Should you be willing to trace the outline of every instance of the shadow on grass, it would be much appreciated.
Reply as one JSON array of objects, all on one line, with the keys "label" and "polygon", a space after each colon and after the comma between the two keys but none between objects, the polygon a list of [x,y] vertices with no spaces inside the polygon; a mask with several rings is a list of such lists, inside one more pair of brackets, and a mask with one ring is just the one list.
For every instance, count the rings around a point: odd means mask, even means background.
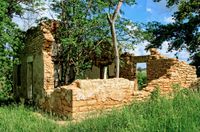
[{"label": "shadow on grass", "polygon": [[0,106],[6,106],[18,103],[12,98],[10,97],[8,98],[0,98]]}]

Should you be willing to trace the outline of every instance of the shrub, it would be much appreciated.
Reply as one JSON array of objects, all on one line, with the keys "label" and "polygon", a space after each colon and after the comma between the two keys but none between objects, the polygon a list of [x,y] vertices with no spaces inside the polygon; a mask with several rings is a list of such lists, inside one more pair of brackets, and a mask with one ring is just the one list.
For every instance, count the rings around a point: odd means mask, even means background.
[{"label": "shrub", "polygon": [[12,92],[12,87],[10,82],[2,78],[0,78],[0,106],[4,104],[8,104],[13,101]]},{"label": "shrub", "polygon": [[142,89],[146,84],[147,82],[147,78],[146,71],[138,71],[137,73],[138,87],[139,90],[143,90]]},{"label": "shrub", "polygon": [[161,87],[157,86],[155,88],[151,93],[151,98],[150,96],[151,100],[155,101],[159,99],[160,97],[160,88]]}]

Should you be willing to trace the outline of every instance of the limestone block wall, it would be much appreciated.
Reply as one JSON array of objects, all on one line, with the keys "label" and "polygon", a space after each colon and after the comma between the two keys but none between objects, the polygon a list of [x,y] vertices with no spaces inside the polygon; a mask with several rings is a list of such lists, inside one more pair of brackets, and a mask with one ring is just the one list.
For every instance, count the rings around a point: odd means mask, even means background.
[{"label": "limestone block wall", "polygon": [[190,87],[191,89],[196,91],[200,91],[200,78],[196,78],[198,79],[192,83]]},{"label": "limestone block wall", "polygon": [[[189,87],[193,81],[194,82],[197,78],[196,73],[196,68],[193,66],[191,66],[186,63],[182,61],[178,61],[177,59],[161,59],[159,60],[158,60],[150,62],[152,65],[150,65],[148,69],[151,74],[150,74],[151,76],[149,78],[149,82],[150,84],[152,80],[158,80],[167,79],[169,80],[165,83],[160,86],[166,86],[171,87],[167,84],[171,83],[175,84],[179,84],[183,87]],[[160,70],[157,70],[158,69]]]},{"label": "limestone block wall", "polygon": [[175,59],[175,61],[172,59],[160,59],[156,60],[152,59],[154,60],[149,60],[147,63],[147,68],[148,82],[152,81],[153,80],[158,79],[163,76],[166,76],[168,71],[168,68],[169,70],[171,66],[175,65],[176,61]]},{"label": "limestone block wall", "polygon": [[92,113],[96,113],[99,111],[111,109],[115,107],[119,107],[125,104],[128,104],[132,102],[133,96],[134,82],[128,80],[126,79],[120,78],[118,79],[107,79],[103,80],[99,79],[87,80],[77,80],[72,84],[68,86],[63,86],[60,88],[54,90],[51,94],[44,98],[40,100],[40,104],[39,102],[41,108],[48,111],[52,111],[58,114],[58,115],[62,115],[71,117],[75,119],[87,116],[87,115]]},{"label": "limestone block wall", "polygon": [[63,88],[58,88],[56,89],[51,93],[40,99],[38,103],[39,107],[46,111],[51,112],[53,112],[57,114],[58,115],[62,115],[66,116],[71,117],[73,112],[72,109],[73,108],[72,105],[73,93],[73,89],[72,87],[68,88],[62,87]]},{"label": "limestone block wall", "polygon": [[[27,33],[26,36],[25,46],[23,51],[20,56],[20,73],[16,73],[17,69],[18,66],[16,66],[14,74],[14,93],[17,98],[31,99],[36,98],[38,97],[36,96],[42,96],[43,92],[41,89],[43,86],[43,63],[42,46],[43,40],[43,36],[41,32],[34,32],[39,29],[38,28],[34,29],[30,29]],[[20,78],[21,83],[20,84],[20,85],[17,84],[17,80]]]},{"label": "limestone block wall", "polygon": [[50,26],[45,24],[46,23],[42,23],[41,29],[44,39],[42,51],[43,52],[44,68],[44,89],[46,93],[47,91],[47,94],[52,91],[54,90],[54,64],[52,60],[52,46],[55,40],[53,34],[51,32],[51,28]]},{"label": "limestone block wall", "polygon": [[44,84],[43,89],[44,87],[45,92],[47,92],[47,93],[54,90],[54,64],[51,57],[48,52],[43,51],[43,55],[44,67]]},{"label": "limestone block wall", "polygon": [[[43,23],[40,27],[32,28],[34,29],[29,29],[26,34],[25,45],[23,52],[21,53],[20,60],[20,73],[17,73],[17,65],[14,74],[14,85],[15,97],[18,98],[22,98],[30,100],[32,100],[36,102],[41,98],[50,92],[54,90],[54,66],[51,55],[52,53],[52,45],[55,41],[48,26],[44,24]],[[17,83],[17,81],[20,76],[21,83],[20,86]]]},{"label": "limestone block wall", "polygon": [[133,55],[129,54],[124,54],[120,57],[122,58],[121,60],[122,64],[120,68],[120,77],[125,78],[131,80],[135,80],[136,78],[136,64],[132,62],[134,62],[134,60]]},{"label": "limestone block wall", "polygon": [[[186,63],[182,61],[178,61],[177,59],[161,59],[156,61],[150,62],[152,61],[148,62],[154,65],[151,65],[148,72],[153,73],[151,74],[155,73],[155,75],[150,76],[150,79],[148,83],[146,88],[143,89],[137,97],[138,100],[141,100],[149,96],[153,90],[157,87],[160,89],[161,95],[165,95],[170,93],[173,92],[173,87],[176,85],[178,85],[184,88],[189,88],[197,81],[196,68],[193,66],[191,66]],[[158,68],[159,70],[159,71],[157,70]]]},{"label": "limestone block wall", "polygon": [[136,92],[135,97],[136,99],[141,100],[144,98],[148,97],[155,88],[155,87],[159,87],[162,95],[163,94],[164,95],[172,92],[173,90],[172,86],[177,84],[182,87],[189,88],[197,79],[196,72],[196,68],[182,61],[180,61],[174,58],[168,58],[164,56],[162,56],[156,49],[152,49],[150,50],[151,54],[146,56],[134,56],[130,54],[126,54],[122,56],[124,60],[126,66],[121,69],[122,71],[121,76],[128,79],[135,79],[136,77],[136,65],[137,63],[146,62],[147,64],[147,81],[148,79],[147,86],[142,91]]}]

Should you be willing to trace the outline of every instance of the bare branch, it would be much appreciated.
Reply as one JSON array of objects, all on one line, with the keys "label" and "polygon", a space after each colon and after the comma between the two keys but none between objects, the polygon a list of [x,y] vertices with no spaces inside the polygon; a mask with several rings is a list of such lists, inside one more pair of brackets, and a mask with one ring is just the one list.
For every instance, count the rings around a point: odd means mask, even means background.
[{"label": "bare branch", "polygon": [[107,13],[107,18],[110,25],[112,22],[110,15],[110,14]]},{"label": "bare branch", "polygon": [[119,2],[114,12],[112,17],[112,21],[115,21],[116,19],[120,9],[122,5],[124,0],[119,0]]}]

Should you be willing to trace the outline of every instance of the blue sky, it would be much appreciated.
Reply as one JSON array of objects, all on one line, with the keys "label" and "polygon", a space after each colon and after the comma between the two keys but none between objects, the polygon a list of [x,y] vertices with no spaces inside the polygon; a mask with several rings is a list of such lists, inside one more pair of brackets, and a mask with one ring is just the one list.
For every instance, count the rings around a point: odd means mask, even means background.
[{"label": "blue sky", "polygon": [[[124,12],[123,17],[131,19],[134,22],[145,23],[153,21],[157,21],[162,23],[165,24],[174,22],[172,15],[176,10],[177,12],[177,6],[175,6],[168,8],[166,6],[166,1],[164,0],[158,3],[157,2],[153,2],[153,0],[136,0],[137,4],[133,6],[129,7],[131,6],[123,5],[123,7],[122,8]],[[137,45],[135,51],[130,51],[136,55],[145,55],[150,54],[144,50],[146,45],[148,44],[148,42],[144,42]],[[177,53],[177,51],[167,52],[168,44],[168,42],[164,42],[162,45],[162,49],[159,49],[160,53],[170,58],[174,58],[175,57],[175,53]],[[178,52],[179,61],[180,60],[188,62],[189,54],[186,50],[185,50]],[[141,66],[140,64],[139,66]]]},{"label": "blue sky", "polygon": [[[124,14],[121,14],[122,16],[131,20],[134,22],[145,23],[153,21],[157,21],[162,23],[164,24],[171,23],[174,21],[172,15],[177,9],[177,6],[172,6],[174,7],[168,8],[166,6],[166,2],[165,0],[161,0],[161,2],[157,3],[153,2],[153,0],[136,0],[137,4],[132,6],[123,5],[122,8],[122,9],[124,12]],[[45,17],[49,17],[52,18],[56,16],[49,10],[50,4],[46,3],[45,8],[47,8],[47,10],[42,12],[37,12],[39,13],[35,15],[28,13],[27,12],[24,16],[29,19],[24,20],[26,19],[23,20],[19,18],[14,18],[14,21],[20,25],[21,29],[26,30],[32,26],[34,26],[35,25],[34,20],[45,16]],[[133,54],[137,55],[144,55],[149,54],[144,49],[148,42],[137,44],[135,50],[129,52],[135,53]],[[170,58],[175,57],[174,54],[178,52],[177,51],[167,52],[168,42],[164,42],[161,50],[159,50],[162,54]],[[185,61],[189,58],[189,53],[186,51],[182,51],[178,53],[178,55],[179,59]],[[45,1],[49,1],[51,0],[47,0]]]},{"label": "blue sky", "polygon": [[174,6],[170,8],[166,8],[166,1],[164,0],[158,3],[157,2],[153,2],[153,0],[136,0],[137,4],[133,6],[130,7],[130,6],[125,5],[121,8],[123,9],[125,13],[124,15],[125,17],[130,19],[134,21],[135,22],[144,22],[144,23],[152,21],[158,21],[163,23],[164,24],[174,21],[171,19],[172,17],[173,12],[177,10],[177,8],[178,7]]}]

